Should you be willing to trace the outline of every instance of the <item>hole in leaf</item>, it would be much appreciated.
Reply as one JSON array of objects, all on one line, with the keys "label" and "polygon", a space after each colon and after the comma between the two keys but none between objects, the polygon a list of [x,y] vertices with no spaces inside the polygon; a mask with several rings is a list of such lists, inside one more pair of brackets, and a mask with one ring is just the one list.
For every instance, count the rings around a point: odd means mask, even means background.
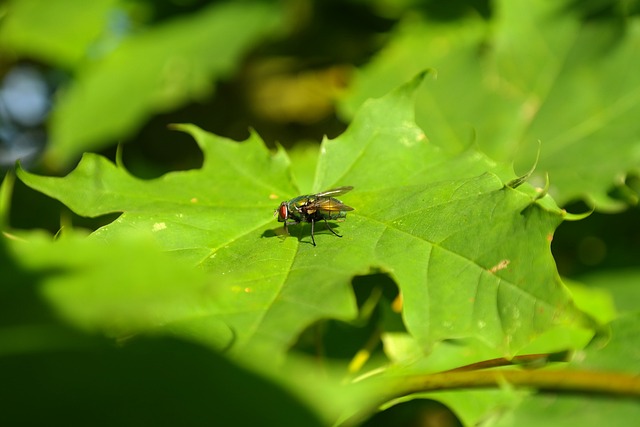
[{"label": "hole in leaf", "polygon": [[[562,223],[555,232],[551,249],[557,264],[559,273],[563,276],[576,278],[581,275],[591,273],[598,269],[619,269],[636,267],[638,258],[640,254],[640,231],[637,226],[640,221],[640,209],[634,208],[620,213],[612,214],[606,214],[595,212],[588,217],[579,221],[570,221]],[[569,205],[566,210],[576,212],[584,206]]]},{"label": "hole in leaf", "polygon": [[349,361],[349,370],[353,372],[372,368],[388,361],[384,354],[380,337],[383,332],[391,332],[406,331],[400,312],[391,309],[399,294],[398,287],[388,275],[380,273],[375,273],[368,275],[355,277],[352,282],[354,293],[358,307],[358,317],[349,322],[327,319],[321,320],[311,325],[301,333],[296,343],[292,346],[292,350],[310,355],[320,360],[328,359]]},{"label": "hole in leaf", "polygon": [[439,402],[428,399],[415,399],[408,401],[399,403],[375,414],[361,425],[363,427],[380,427],[385,426],[410,427],[425,426],[458,427],[463,425],[453,412],[445,405]]}]

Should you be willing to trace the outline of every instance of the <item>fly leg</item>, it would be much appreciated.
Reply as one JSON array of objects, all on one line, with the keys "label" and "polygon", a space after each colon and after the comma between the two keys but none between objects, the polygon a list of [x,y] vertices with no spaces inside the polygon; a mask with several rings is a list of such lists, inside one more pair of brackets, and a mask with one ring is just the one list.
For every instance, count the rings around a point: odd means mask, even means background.
[{"label": "fly leg", "polygon": [[287,220],[285,220],[284,223],[284,229],[287,235],[291,235],[290,234],[288,230],[288,225],[296,225],[300,223],[298,221],[294,221],[290,222]]},{"label": "fly leg", "polygon": [[325,223],[327,227],[332,233],[338,237],[342,237],[342,236],[336,233],[330,226],[326,219],[324,219]]},{"label": "fly leg", "polygon": [[314,237],[314,226],[315,222],[312,218],[311,221],[311,235],[313,246],[315,247],[316,245]]},{"label": "fly leg", "polygon": [[288,222],[288,220],[285,220],[284,223],[284,227],[285,231],[287,234],[288,235],[290,234],[288,230],[288,225],[294,225],[299,223],[295,221],[291,222]]}]

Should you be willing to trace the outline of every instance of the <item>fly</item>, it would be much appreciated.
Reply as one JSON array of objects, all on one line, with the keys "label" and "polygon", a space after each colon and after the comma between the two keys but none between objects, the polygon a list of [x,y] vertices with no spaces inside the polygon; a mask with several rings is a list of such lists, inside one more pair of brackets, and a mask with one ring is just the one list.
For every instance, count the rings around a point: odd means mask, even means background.
[{"label": "fly", "polygon": [[332,233],[338,237],[342,237],[331,228],[327,220],[334,220],[346,217],[346,213],[355,209],[344,204],[339,200],[331,196],[338,196],[344,194],[353,189],[353,186],[344,186],[315,194],[309,195],[302,195],[288,201],[283,201],[276,211],[279,222],[284,222],[284,229],[288,234],[288,225],[304,222],[311,223],[311,236],[313,245],[316,246],[314,235],[314,225],[316,221],[324,220],[326,226]]}]

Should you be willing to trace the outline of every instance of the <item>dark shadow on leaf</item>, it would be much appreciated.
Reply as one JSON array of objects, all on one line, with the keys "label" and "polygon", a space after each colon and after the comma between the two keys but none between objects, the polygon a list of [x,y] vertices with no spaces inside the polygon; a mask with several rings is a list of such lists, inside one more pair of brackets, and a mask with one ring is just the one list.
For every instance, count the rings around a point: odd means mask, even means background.
[{"label": "dark shadow on leaf", "polygon": [[[3,385],[0,389],[0,399],[3,403],[2,419],[6,425],[81,425],[91,420],[90,425],[107,426],[111,425],[126,426],[140,425],[141,421],[157,426],[187,425],[191,426],[218,425],[248,426],[265,425],[292,426],[319,426],[323,425],[312,411],[293,394],[269,379],[262,377],[203,347],[171,338],[150,338],[146,337],[117,348],[104,340],[84,349],[64,348],[57,351],[32,352],[18,355],[1,355],[0,360],[3,370]],[[32,378],[38,382],[36,387],[24,378]],[[85,340],[93,342],[97,339],[88,335]],[[247,411],[247,402],[251,402],[252,410]]]},{"label": "dark shadow on leaf", "polygon": [[[299,242],[313,245],[311,238],[311,223],[301,223],[299,224],[288,225],[288,229],[289,233],[287,233],[282,225],[272,229],[265,230],[261,235],[262,238],[270,238],[277,237],[283,240],[289,237],[297,238]],[[331,231],[329,231],[323,221],[316,222],[314,229],[314,235],[316,236],[325,234],[332,235]],[[338,230],[340,226],[335,222],[331,222],[330,227],[339,234]],[[337,238],[337,236],[332,236]]]},{"label": "dark shadow on leaf", "polygon": [[278,233],[279,228],[277,229],[269,229],[264,231],[261,236],[263,238],[270,238],[279,236],[280,233]]}]

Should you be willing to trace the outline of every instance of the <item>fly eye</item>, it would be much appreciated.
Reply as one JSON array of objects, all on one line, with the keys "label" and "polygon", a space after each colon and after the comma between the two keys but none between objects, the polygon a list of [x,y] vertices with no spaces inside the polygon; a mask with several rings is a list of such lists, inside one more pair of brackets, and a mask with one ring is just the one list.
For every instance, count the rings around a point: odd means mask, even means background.
[{"label": "fly eye", "polygon": [[285,203],[281,204],[278,210],[278,215],[280,219],[286,220],[288,217],[288,211],[287,207]]}]

